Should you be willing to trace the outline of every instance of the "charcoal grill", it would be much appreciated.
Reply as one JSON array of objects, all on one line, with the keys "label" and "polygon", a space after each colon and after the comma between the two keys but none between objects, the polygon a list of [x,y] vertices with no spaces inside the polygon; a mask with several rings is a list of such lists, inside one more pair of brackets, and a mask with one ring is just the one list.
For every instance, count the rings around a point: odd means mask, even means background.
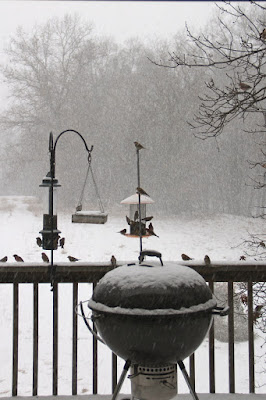
[{"label": "charcoal grill", "polygon": [[139,263],[127,265],[115,269],[109,272],[99,281],[88,304],[92,312],[91,320],[95,323],[98,335],[92,330],[86,318],[81,303],[81,309],[84,320],[92,333],[109,347],[113,352],[126,361],[125,365],[112,399],[116,399],[129,368],[131,381],[132,399],[143,400],[168,400],[176,396],[176,364],[180,368],[191,392],[193,399],[198,400],[197,395],[191,384],[184,365],[183,360],[194,352],[203,341],[212,323],[214,314],[226,315],[229,310],[218,307],[213,295],[202,276],[189,267],[170,262],[166,264],[153,262],[149,263],[143,261]]}]

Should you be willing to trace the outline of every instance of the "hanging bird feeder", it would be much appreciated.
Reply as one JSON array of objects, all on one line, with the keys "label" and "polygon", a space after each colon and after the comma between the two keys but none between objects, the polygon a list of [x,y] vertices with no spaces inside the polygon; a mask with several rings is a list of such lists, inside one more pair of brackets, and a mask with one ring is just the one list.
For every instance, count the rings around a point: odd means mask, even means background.
[{"label": "hanging bird feeder", "polygon": [[[72,214],[72,223],[82,223],[103,224],[107,222],[108,214],[104,212],[104,208],[100,197],[99,192],[93,172],[91,164],[91,153],[93,149],[92,145],[90,152],[88,162],[88,166],[84,183],[82,188],[81,193],[76,210],[74,214]],[[91,211],[87,210],[83,210],[83,204],[84,193],[89,177],[91,176],[98,202],[99,210]]]},{"label": "hanging bird feeder", "polygon": [[[135,194],[121,201],[120,204],[129,204],[130,234],[127,236],[135,236],[139,237],[139,198],[138,194]],[[149,236],[146,232],[146,217],[147,219],[146,210],[146,205],[154,203],[154,199],[153,201],[150,196],[142,195],[140,196],[141,220],[141,225],[142,235],[145,236]]]}]

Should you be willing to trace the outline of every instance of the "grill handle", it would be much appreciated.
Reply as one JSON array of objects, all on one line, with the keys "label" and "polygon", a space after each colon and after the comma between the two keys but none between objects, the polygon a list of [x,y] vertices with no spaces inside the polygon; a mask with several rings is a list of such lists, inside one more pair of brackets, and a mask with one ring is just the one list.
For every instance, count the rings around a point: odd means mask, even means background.
[{"label": "grill handle", "polygon": [[221,307],[217,306],[212,310],[212,314],[223,316],[227,316],[229,313],[229,306]]},{"label": "grill handle", "polygon": [[104,344],[106,344],[100,336],[98,335],[97,334],[91,327],[88,321],[89,319],[90,318],[86,318],[83,307],[82,302],[80,302],[79,305],[80,306],[81,314],[85,323],[85,324],[89,330],[92,335],[99,341]]},{"label": "grill handle", "polygon": [[160,259],[161,265],[163,266],[162,258],[162,254],[160,252],[153,250],[144,250],[140,252],[139,260],[140,264],[144,259],[144,257],[148,256],[152,257],[156,257]]}]

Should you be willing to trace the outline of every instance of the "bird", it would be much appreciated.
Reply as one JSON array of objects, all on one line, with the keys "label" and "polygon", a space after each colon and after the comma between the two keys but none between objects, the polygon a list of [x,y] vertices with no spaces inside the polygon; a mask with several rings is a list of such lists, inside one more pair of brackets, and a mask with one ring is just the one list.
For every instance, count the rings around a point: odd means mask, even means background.
[{"label": "bird", "polygon": [[246,294],[242,294],[240,297],[241,301],[244,305],[247,305],[248,303],[248,296]]},{"label": "bird", "polygon": [[264,28],[260,34],[260,39],[266,39],[266,29]]},{"label": "bird", "polygon": [[127,216],[126,215],[126,220],[129,226],[130,224],[131,226],[131,221],[129,217]]},{"label": "bird", "polygon": [[253,321],[255,324],[257,320],[260,316],[261,317],[262,314],[261,309],[265,306],[263,305],[258,305],[255,307],[255,311],[253,313]]},{"label": "bird", "polygon": [[150,221],[150,223],[148,227],[148,228],[150,231],[154,232],[154,228],[152,223]]},{"label": "bird", "polygon": [[21,258],[23,257],[21,257],[16,254],[13,255],[13,256],[17,262],[23,262],[25,261]]},{"label": "bird", "polygon": [[251,88],[251,86],[247,84],[240,81],[239,84],[240,88],[244,91],[245,91]]},{"label": "bird", "polygon": [[137,150],[145,149],[146,148],[139,143],[140,142],[134,141],[134,142],[135,146]]},{"label": "bird", "polygon": [[37,237],[36,240],[37,245],[40,247],[42,247],[42,241],[40,237]]},{"label": "bird", "polygon": [[240,256],[239,260],[246,260],[246,258],[243,254],[242,256]]},{"label": "bird", "polygon": [[6,262],[8,259],[8,257],[6,256],[4,257],[1,259],[0,258],[0,262]]},{"label": "bird", "polygon": [[63,237],[64,238],[60,238],[59,243],[61,248],[64,248],[65,242],[65,238]]},{"label": "bird", "polygon": [[78,259],[72,256],[68,256],[67,258],[68,258],[70,262],[75,262],[81,260],[79,259]]},{"label": "bird", "polygon": [[49,264],[49,259],[47,255],[43,252],[40,254],[42,255],[42,259],[44,262],[48,262]]},{"label": "bird", "polygon": [[77,212],[82,211],[82,205],[78,205],[76,208],[76,210]]},{"label": "bird", "polygon": [[206,265],[210,265],[211,263],[210,257],[207,255],[205,255],[204,260],[204,261]]},{"label": "bird", "polygon": [[262,241],[261,240],[259,244],[261,247],[265,247],[265,243]]},{"label": "bird", "polygon": [[193,260],[192,258],[187,255],[183,253],[182,255],[181,253],[181,257],[184,261]]},{"label": "bird", "polygon": [[115,268],[116,268],[117,264],[116,263],[116,259],[114,255],[111,256],[111,261],[110,259],[112,267]]},{"label": "bird", "polygon": [[150,197],[148,193],[140,187],[137,187],[136,189],[136,193],[141,195],[145,195],[149,197]]},{"label": "bird", "polygon": [[150,217],[145,217],[140,220],[147,222],[148,222],[152,220],[153,218],[153,216],[148,216]]},{"label": "bird", "polygon": [[155,236],[159,238],[159,236],[152,230],[148,228],[146,228],[146,233],[147,231],[148,235],[153,236]]},{"label": "bird", "polygon": [[120,230],[122,231],[116,232],[121,234],[124,235],[125,235],[127,230],[125,229]]},{"label": "bird", "polygon": [[138,217],[139,219],[139,214],[137,209],[134,214],[134,221],[137,221]]}]

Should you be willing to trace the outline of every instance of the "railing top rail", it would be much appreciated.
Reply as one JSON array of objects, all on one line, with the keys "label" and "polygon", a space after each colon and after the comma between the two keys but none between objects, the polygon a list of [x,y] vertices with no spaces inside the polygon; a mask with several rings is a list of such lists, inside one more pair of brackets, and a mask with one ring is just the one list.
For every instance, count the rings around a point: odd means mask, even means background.
[{"label": "railing top rail", "polygon": [[[214,262],[210,265],[206,265],[201,261],[193,261],[183,262],[185,261],[167,262],[164,261],[164,265],[171,264],[185,265],[192,268],[203,276],[206,281],[226,282],[230,281],[247,282],[266,281],[266,263],[254,261],[228,262],[223,261],[219,262]],[[114,269],[110,262],[59,262],[54,264],[55,268],[55,273],[54,280],[59,283],[84,282],[91,283],[96,282],[109,271]],[[0,283],[50,283],[50,264],[38,263],[25,263],[0,263]],[[131,263],[133,261],[117,261],[117,267]]]}]

